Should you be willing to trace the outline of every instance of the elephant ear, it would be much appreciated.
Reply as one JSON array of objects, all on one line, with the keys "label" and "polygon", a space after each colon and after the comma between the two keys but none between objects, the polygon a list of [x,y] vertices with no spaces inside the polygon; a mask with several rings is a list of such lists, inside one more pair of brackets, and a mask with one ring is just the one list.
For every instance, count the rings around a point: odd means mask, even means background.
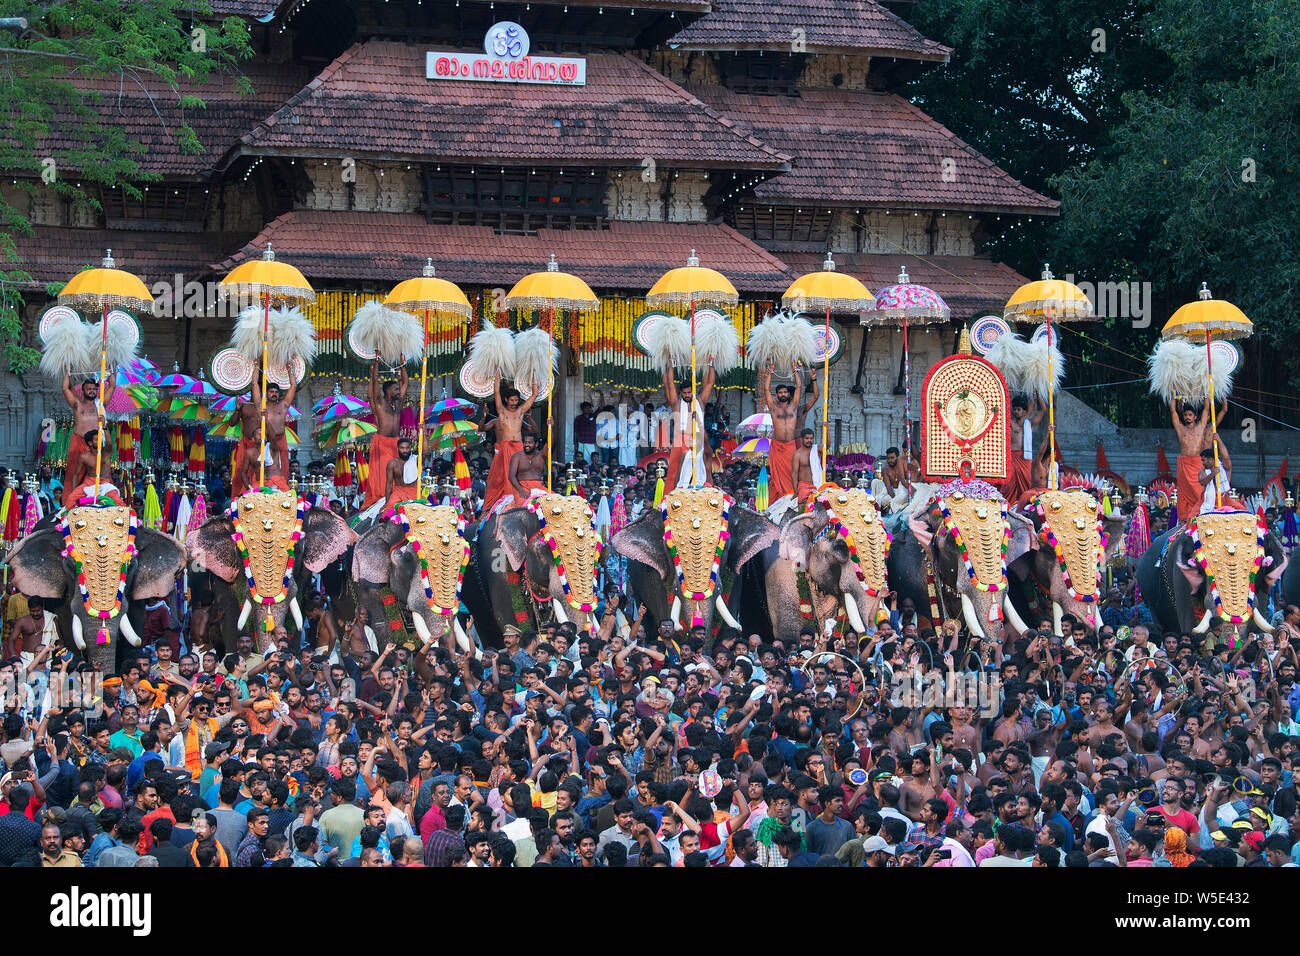
[{"label": "elephant ear", "polygon": [[1195,560],[1195,544],[1190,533],[1182,533],[1175,545],[1177,566],[1188,582],[1193,592],[1198,591],[1204,583],[1204,575]]},{"label": "elephant ear", "polygon": [[8,558],[8,565],[11,570],[11,581],[18,591],[29,597],[40,597],[46,599],[60,599],[64,598],[67,578],[62,553],[64,542],[61,532],[56,529],[35,532],[20,540]]},{"label": "elephant ear", "polygon": [[812,514],[802,514],[789,520],[781,530],[779,542],[779,558],[793,562],[797,568],[802,570],[807,567],[808,555],[814,530],[813,523],[815,519]]},{"label": "elephant ear", "polygon": [[352,564],[352,578],[380,588],[388,583],[391,553],[404,541],[404,532],[400,524],[390,521],[381,521],[360,536],[354,549]]},{"label": "elephant ear", "polygon": [[350,528],[345,520],[327,509],[312,507],[303,519],[303,562],[308,571],[316,575],[340,557],[358,540],[356,532]]},{"label": "elephant ear", "polygon": [[185,566],[187,558],[186,549],[173,538],[150,529],[140,527],[136,534],[137,553],[134,575],[130,590],[130,597],[137,600],[164,598],[174,590],[176,585],[176,576]]},{"label": "elephant ear", "polygon": [[539,530],[539,524],[536,516],[531,509],[522,507],[505,510],[497,518],[496,541],[503,550],[512,570],[518,572],[523,566],[527,556],[529,539]]},{"label": "elephant ear", "polygon": [[611,544],[621,556],[654,569],[662,579],[671,571],[671,559],[664,541],[664,522],[661,512],[656,508],[651,508],[641,517],[613,536]]},{"label": "elephant ear", "polygon": [[189,533],[186,540],[186,545],[192,558],[204,568],[228,583],[233,582],[242,569],[242,562],[233,539],[234,529],[233,523],[227,516],[211,519]]},{"label": "elephant ear", "polygon": [[755,555],[780,541],[781,536],[780,529],[769,519],[745,507],[734,507],[730,512],[729,526],[730,534],[729,563],[734,570],[738,570]]},{"label": "elephant ear", "polygon": [[1004,562],[1009,566],[1030,551],[1038,548],[1038,542],[1037,531],[1034,523],[1027,518],[1015,512],[1008,512],[1008,521],[1010,529],[1010,538]]}]

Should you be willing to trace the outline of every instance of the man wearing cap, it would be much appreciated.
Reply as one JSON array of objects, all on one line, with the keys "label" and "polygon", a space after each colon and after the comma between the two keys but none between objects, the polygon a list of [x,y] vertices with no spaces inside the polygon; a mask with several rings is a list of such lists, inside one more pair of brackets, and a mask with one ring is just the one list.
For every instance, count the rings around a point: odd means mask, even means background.
[{"label": "man wearing cap", "polygon": [[889,865],[889,859],[893,854],[893,850],[882,836],[876,835],[867,838],[863,843],[863,856],[862,867],[885,868]]}]

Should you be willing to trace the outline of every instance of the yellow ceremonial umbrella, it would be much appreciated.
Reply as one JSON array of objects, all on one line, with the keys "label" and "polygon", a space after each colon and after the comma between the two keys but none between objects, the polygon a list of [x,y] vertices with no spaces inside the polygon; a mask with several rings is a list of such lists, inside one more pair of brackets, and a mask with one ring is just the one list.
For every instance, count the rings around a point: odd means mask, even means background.
[{"label": "yellow ceremonial umbrella", "polygon": [[1054,409],[1054,373],[1052,369],[1052,322],[1088,320],[1096,318],[1092,304],[1085,294],[1074,284],[1054,277],[1046,262],[1040,280],[1027,283],[1014,292],[1004,308],[1003,317],[1009,321],[1042,319],[1046,322],[1048,343],[1049,435],[1049,454],[1048,487],[1054,490],[1059,486],[1055,460]]},{"label": "yellow ceremonial umbrella", "polygon": [[[574,275],[560,271],[553,253],[545,271],[530,273],[517,282],[504,299],[505,308],[546,307],[548,315],[548,338],[553,340],[553,314],[556,309],[571,311],[590,311],[599,308],[599,300],[585,281]],[[552,469],[553,421],[552,404],[554,376],[549,353],[547,359],[548,378],[547,401],[547,492],[552,490]]]},{"label": "yellow ceremonial umbrella", "polygon": [[230,271],[218,286],[219,293],[226,297],[260,296],[263,300],[264,314],[261,395],[261,437],[259,486],[265,484],[266,436],[267,344],[269,332],[269,313],[272,300],[284,304],[309,304],[315,301],[315,292],[300,271],[289,264],[277,261],[269,241],[262,258],[246,261]]},{"label": "yellow ceremonial umbrella", "polygon": [[1181,306],[1164,326],[1161,333],[1163,340],[1181,339],[1191,342],[1204,341],[1206,346],[1209,395],[1209,415],[1214,439],[1212,443],[1215,465],[1214,475],[1216,507],[1222,506],[1222,492],[1218,481],[1219,463],[1212,363],[1211,341],[1243,339],[1252,335],[1253,326],[1248,317],[1234,304],[1213,298],[1207,284],[1203,282],[1196,301]]},{"label": "yellow ceremonial umbrella", "polygon": [[97,440],[95,498],[99,496],[103,449],[104,415],[104,386],[106,375],[108,312],[111,307],[118,306],[137,311],[152,308],[153,298],[143,281],[133,274],[117,269],[111,254],[111,249],[107,249],[100,268],[84,270],[71,278],[57,297],[59,304],[79,309],[97,308],[102,312],[101,325],[101,360],[97,409]]},{"label": "yellow ceremonial umbrella", "polygon": [[825,310],[825,340],[823,360],[823,405],[821,447],[821,455],[824,475],[828,461],[828,415],[830,340],[830,317],[832,312],[857,314],[875,309],[875,299],[865,285],[852,276],[837,272],[832,255],[828,252],[821,271],[804,275],[795,280],[784,293],[782,299],[783,307],[798,312]]},{"label": "yellow ceremonial umbrella", "polygon": [[420,470],[420,491],[422,496],[424,480],[424,429],[430,313],[446,316],[456,322],[468,321],[472,316],[472,308],[463,291],[452,282],[436,277],[431,257],[429,257],[420,277],[409,279],[398,284],[384,300],[384,306],[414,314],[423,313],[422,327],[424,339],[422,358],[420,387],[417,458]]},{"label": "yellow ceremonial umbrella", "polygon": [[691,485],[694,487],[698,418],[696,412],[697,371],[695,337],[695,316],[697,304],[736,305],[739,299],[738,293],[730,281],[718,271],[700,265],[693,248],[685,266],[669,270],[653,286],[646,296],[647,305],[654,309],[689,303],[691,311],[690,333],[691,345],[692,406],[690,410],[692,434],[691,454]]}]

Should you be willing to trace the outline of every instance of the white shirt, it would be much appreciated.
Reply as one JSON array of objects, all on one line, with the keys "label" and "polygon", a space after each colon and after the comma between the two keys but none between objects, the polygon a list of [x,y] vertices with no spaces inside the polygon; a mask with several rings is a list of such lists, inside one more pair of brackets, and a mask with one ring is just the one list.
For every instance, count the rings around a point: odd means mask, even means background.
[{"label": "white shirt", "polygon": [[1107,816],[1099,812],[1087,826],[1085,830],[1085,835],[1093,833],[1100,833],[1106,836],[1111,849],[1116,855],[1110,862],[1117,862],[1120,849],[1114,839],[1109,833],[1106,827]]}]

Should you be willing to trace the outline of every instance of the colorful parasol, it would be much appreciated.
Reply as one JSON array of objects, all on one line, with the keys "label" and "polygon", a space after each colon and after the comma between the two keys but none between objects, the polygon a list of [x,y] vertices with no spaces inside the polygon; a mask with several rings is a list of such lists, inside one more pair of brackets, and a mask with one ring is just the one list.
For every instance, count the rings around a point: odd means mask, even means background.
[{"label": "colorful parasol", "polygon": [[197,400],[182,396],[174,396],[162,399],[156,406],[158,410],[167,414],[172,418],[178,420],[207,421],[211,416],[207,405]]},{"label": "colorful parasol", "polygon": [[431,425],[431,439],[439,449],[444,450],[451,447],[463,447],[478,441],[481,437],[477,427],[473,422],[462,420],[456,420]]},{"label": "colorful parasol", "polygon": [[[504,303],[507,309],[533,307],[546,308],[548,337],[553,343],[554,333],[554,311],[589,311],[599,308],[599,300],[585,281],[574,275],[560,271],[553,253],[546,270],[529,274],[515,284],[505,298]],[[548,354],[547,425],[547,491],[552,489],[553,409],[554,372]]]},{"label": "colorful parasol", "polygon": [[356,397],[341,393],[340,388],[336,385],[332,394],[321,399],[314,403],[311,409],[312,415],[320,415],[337,407],[341,407],[351,412],[368,412],[370,408],[369,403]]},{"label": "colorful parasol", "polygon": [[758,413],[747,417],[741,421],[737,427],[737,433],[743,435],[751,435],[768,436],[772,433],[773,427],[771,415],[767,413]]},{"label": "colorful parasol", "polygon": [[732,453],[733,457],[742,457],[752,459],[766,459],[770,451],[771,444],[770,438],[761,436],[751,438],[737,445]]},{"label": "colorful parasol", "polygon": [[697,305],[734,306],[740,298],[732,283],[720,272],[700,265],[700,261],[693,248],[685,266],[669,270],[653,286],[646,296],[646,304],[652,308],[689,304],[690,312],[692,397],[691,420],[691,487],[697,479],[695,472],[698,419],[695,406],[697,391],[697,364],[695,336]]},{"label": "colorful parasol", "polygon": [[216,412],[232,412],[236,410],[240,404],[251,401],[251,393],[245,393],[238,396],[231,396],[223,395],[215,399],[209,403],[210,410]]},{"label": "colorful parasol", "polygon": [[317,430],[315,437],[318,445],[323,448],[367,439],[377,431],[377,427],[373,424],[347,418],[332,421]]},{"label": "colorful parasol", "polygon": [[[782,306],[796,312],[825,311],[825,340],[830,343],[830,320],[832,312],[861,314],[875,309],[875,299],[863,284],[854,277],[837,271],[832,256],[828,251],[822,271],[801,276],[788,287],[782,298]],[[821,450],[823,473],[828,462],[828,415],[830,346],[823,348],[823,396]]]},{"label": "colorful parasol", "polygon": [[199,399],[206,399],[215,398],[218,394],[216,389],[202,377],[196,378],[186,375],[169,375],[159,383],[161,387],[173,388],[173,395],[183,395]]},{"label": "colorful parasol", "polygon": [[1161,334],[1163,339],[1183,339],[1190,342],[1204,341],[1206,346],[1209,394],[1209,418],[1212,430],[1215,467],[1214,472],[1216,507],[1221,507],[1224,490],[1219,484],[1219,452],[1215,409],[1212,342],[1245,339],[1253,333],[1253,325],[1248,317],[1232,303],[1214,299],[1207,283],[1203,282],[1196,301],[1181,306],[1164,326]]},{"label": "colorful parasol", "polygon": [[466,420],[476,414],[478,410],[478,406],[471,402],[457,398],[449,398],[435,403],[426,410],[426,419],[431,419],[440,423]]}]

